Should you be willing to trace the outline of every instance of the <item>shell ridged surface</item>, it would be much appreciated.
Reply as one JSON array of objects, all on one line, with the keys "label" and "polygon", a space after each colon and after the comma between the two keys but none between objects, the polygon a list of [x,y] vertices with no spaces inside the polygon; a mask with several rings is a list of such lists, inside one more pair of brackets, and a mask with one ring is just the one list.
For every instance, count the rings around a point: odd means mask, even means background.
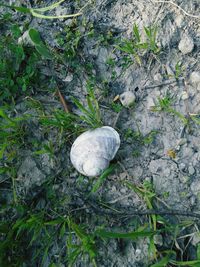
[{"label": "shell ridged surface", "polygon": [[110,162],[115,156],[119,148],[120,144],[120,138],[118,132],[112,128],[108,126],[103,127],[92,130],[87,131],[80,135],[74,142],[71,149],[70,156],[71,161],[73,165],[78,171],[84,175],[89,176],[95,176],[99,175],[108,167]]}]

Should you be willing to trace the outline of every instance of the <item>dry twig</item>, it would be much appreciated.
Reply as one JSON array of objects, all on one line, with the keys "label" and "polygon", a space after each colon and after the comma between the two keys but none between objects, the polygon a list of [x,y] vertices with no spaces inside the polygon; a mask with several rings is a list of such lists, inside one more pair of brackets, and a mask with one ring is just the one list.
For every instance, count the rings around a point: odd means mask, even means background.
[{"label": "dry twig", "polygon": [[62,94],[58,88],[57,89],[57,93],[59,97],[60,101],[62,104],[64,108],[65,112],[68,112],[66,113],[70,112],[70,110]]},{"label": "dry twig", "polygon": [[183,12],[186,16],[197,19],[200,19],[200,16],[191,14],[186,11],[178,5],[172,1],[164,0],[160,0],[158,1],[154,1],[154,3],[166,3],[170,4],[174,6]]},{"label": "dry twig", "polygon": [[[174,209],[164,210],[143,210],[133,209],[129,211],[125,211],[125,209],[119,209],[113,208],[111,205],[112,210],[101,207],[100,203],[96,203],[94,199],[90,200],[88,199],[84,200],[88,203],[90,208],[94,209],[96,213],[113,216],[127,217],[132,218],[132,217],[140,215],[140,216],[151,215],[160,215],[167,216],[165,215],[172,216],[180,216],[191,217],[196,218],[200,220],[200,214],[195,212],[178,210]],[[117,211],[112,211],[115,209]]]}]

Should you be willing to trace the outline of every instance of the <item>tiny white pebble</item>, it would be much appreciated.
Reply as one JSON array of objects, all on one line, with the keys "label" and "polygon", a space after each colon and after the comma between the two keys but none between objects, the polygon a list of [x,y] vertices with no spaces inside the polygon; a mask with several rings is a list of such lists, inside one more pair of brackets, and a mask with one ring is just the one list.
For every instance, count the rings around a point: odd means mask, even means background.
[{"label": "tiny white pebble", "polygon": [[129,91],[122,93],[120,96],[120,100],[123,106],[128,107],[129,107],[134,103],[136,98],[134,93],[130,91]]},{"label": "tiny white pebble", "polygon": [[194,48],[194,44],[193,40],[188,34],[184,34],[181,39],[179,43],[178,48],[184,55],[189,53],[192,52],[193,48]]},{"label": "tiny white pebble", "polygon": [[190,78],[190,82],[193,84],[199,84],[200,82],[200,72],[199,71],[195,71],[191,73]]},{"label": "tiny white pebble", "polygon": [[187,100],[189,97],[188,93],[185,91],[183,91],[181,97],[182,100]]},{"label": "tiny white pebble", "polygon": [[195,173],[195,170],[193,166],[189,166],[188,169],[189,174],[192,175]]}]

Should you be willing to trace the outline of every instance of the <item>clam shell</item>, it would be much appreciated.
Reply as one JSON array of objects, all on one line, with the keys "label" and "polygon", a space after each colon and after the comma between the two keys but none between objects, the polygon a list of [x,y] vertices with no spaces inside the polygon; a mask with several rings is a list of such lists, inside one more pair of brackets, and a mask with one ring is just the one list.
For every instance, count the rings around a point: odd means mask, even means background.
[{"label": "clam shell", "polygon": [[110,161],[114,158],[119,148],[120,144],[120,138],[118,132],[112,128],[108,126],[103,127],[92,130],[87,131],[80,135],[74,142],[71,149],[70,156],[71,161],[73,165],[78,171],[84,175],[89,176],[97,176],[101,174],[109,165]]}]

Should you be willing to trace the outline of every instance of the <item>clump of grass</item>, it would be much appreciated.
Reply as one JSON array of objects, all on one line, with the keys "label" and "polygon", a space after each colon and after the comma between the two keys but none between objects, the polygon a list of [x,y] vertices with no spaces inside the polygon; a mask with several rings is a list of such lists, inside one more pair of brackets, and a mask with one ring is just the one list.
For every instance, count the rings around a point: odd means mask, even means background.
[{"label": "clump of grass", "polygon": [[142,65],[142,61],[141,59],[144,55],[145,53],[149,53],[158,54],[160,50],[157,44],[157,28],[156,26],[144,27],[144,32],[146,37],[146,41],[142,41],[141,32],[140,34],[139,27],[135,24],[133,25],[133,29],[132,38],[130,39],[124,39],[121,44],[117,45],[116,44],[116,48],[125,53],[129,55],[133,55],[136,61],[139,65]]},{"label": "clump of grass", "polygon": [[[79,225],[73,222],[72,218],[68,218],[67,225],[68,223],[69,234],[67,239],[67,243],[68,263],[68,267],[72,267],[76,261],[78,257],[84,257],[85,255],[89,255],[90,262],[92,263],[94,267],[98,267],[97,266],[95,259],[97,255],[97,250],[95,246],[95,235],[91,233],[87,233],[85,229]],[[73,235],[74,235],[78,242],[74,243],[73,239]]]},{"label": "clump of grass", "polygon": [[188,124],[188,119],[183,115],[179,112],[177,111],[172,107],[173,101],[172,97],[168,94],[166,96],[162,98],[158,98],[157,103],[153,106],[151,110],[154,112],[164,112],[169,113],[176,116],[186,125]]},{"label": "clump of grass", "polygon": [[137,143],[137,144],[139,143],[141,145],[148,145],[152,143],[153,143],[154,140],[156,135],[159,132],[155,130],[150,131],[148,134],[144,135],[138,130],[139,131],[134,131],[131,129],[127,129],[127,131],[125,133],[125,138],[126,140],[130,139]]},{"label": "clump of grass", "polygon": [[[0,222],[0,233],[1,237],[0,252],[0,264],[2,267],[11,266],[21,266],[27,261],[31,264],[30,256],[31,254],[35,265],[36,261],[39,266],[44,266],[44,264],[49,252],[53,246],[56,238],[63,239],[66,247],[66,253],[64,257],[64,262],[69,266],[73,266],[76,260],[80,257],[84,257],[89,254],[89,260],[96,266],[95,258],[97,254],[95,243],[95,235],[87,232],[83,226],[75,223],[72,218],[68,216],[66,217],[56,212],[52,213],[51,211],[43,210],[42,211],[38,210],[30,211],[28,206],[19,204],[14,207],[15,215],[12,220],[10,219],[4,220]],[[6,212],[8,209],[8,205],[6,208],[1,210],[1,214]],[[27,250],[23,250],[25,246]]]},{"label": "clump of grass", "polygon": [[101,118],[100,110],[99,106],[98,101],[95,96],[93,87],[90,85],[88,85],[88,94],[86,98],[87,102],[87,107],[85,108],[83,104],[78,100],[76,98],[72,97],[72,99],[75,104],[79,109],[82,113],[84,115],[80,115],[79,117],[81,121],[86,123],[89,127],[94,128],[101,127],[103,124]]},{"label": "clump of grass", "polygon": [[[197,250],[197,260],[186,261],[182,260],[176,260],[179,258],[177,250],[183,251],[179,245],[179,237],[184,234],[182,232],[186,229],[194,225],[194,221],[182,221],[177,224],[173,225],[169,221],[164,219],[161,215],[155,215],[151,214],[153,215],[149,215],[149,225],[151,230],[154,231],[152,235],[149,235],[149,252],[150,260],[156,263],[150,265],[150,267],[155,267],[168,266],[169,263],[175,266],[198,266],[200,263],[200,254],[199,252],[200,246]],[[146,181],[141,185],[139,186],[129,182],[130,181],[125,181],[124,183],[128,188],[132,190],[139,195],[143,199],[146,204],[147,209],[151,210],[155,208],[160,200],[157,196],[151,183]],[[161,250],[154,242],[154,235],[158,235],[157,234],[161,235],[165,235],[167,234],[172,237],[171,245],[171,249],[166,248]],[[162,247],[165,247],[164,243]]]},{"label": "clump of grass", "polygon": [[17,40],[22,34],[19,26],[8,19],[8,28],[7,34],[2,35],[0,42],[0,103],[6,102],[10,102],[18,96],[26,93],[30,93],[32,88],[35,83],[37,75],[38,75],[37,66],[39,58],[37,53],[34,53],[32,49],[30,48],[25,49],[21,44],[17,43]]},{"label": "clump of grass", "polygon": [[101,116],[98,102],[94,94],[94,92],[91,88],[91,90],[88,90],[88,94],[86,98],[87,102],[87,107],[84,106],[77,98],[73,97],[71,97],[72,100],[77,107],[80,111],[81,113],[80,115],[76,115],[70,112],[65,112],[61,110],[58,110],[54,111],[53,115],[47,116],[41,116],[39,121],[43,124],[42,125],[59,128],[62,133],[65,129],[65,133],[66,131],[68,138],[72,135],[77,135],[89,129],[92,129],[100,127],[103,125],[101,118]]},{"label": "clump of grass", "polygon": [[198,125],[200,125],[200,114],[190,114],[190,119],[195,123]]},{"label": "clump of grass", "polygon": [[113,102],[112,101],[111,106],[112,110],[117,113],[119,113],[123,108],[122,104]]},{"label": "clump of grass", "polygon": [[124,135],[125,140],[129,143],[133,144],[134,147],[132,155],[134,156],[132,157],[139,157],[141,154],[141,150],[143,146],[147,146],[152,144],[153,143],[155,139],[157,134],[158,134],[158,131],[154,130],[150,131],[148,134],[144,135],[143,135],[138,126],[138,131],[134,131],[131,129],[127,129]]},{"label": "clump of grass", "polygon": [[4,158],[6,156],[7,160],[11,160],[16,155],[15,152],[15,145],[20,146],[24,141],[24,137],[26,133],[23,126],[23,122],[28,118],[27,116],[10,118],[6,113],[4,109],[2,107],[0,110],[0,126],[1,130],[0,135],[0,159]]},{"label": "clump of grass", "polygon": [[83,127],[80,127],[81,121],[80,121],[78,116],[70,113],[66,113],[65,111],[61,110],[55,110],[52,115],[47,115],[41,116],[39,120],[41,124],[47,127],[47,128],[52,127],[58,128],[62,133],[65,129],[66,132],[67,130],[69,135],[73,133],[73,134],[77,134],[83,131]]}]

